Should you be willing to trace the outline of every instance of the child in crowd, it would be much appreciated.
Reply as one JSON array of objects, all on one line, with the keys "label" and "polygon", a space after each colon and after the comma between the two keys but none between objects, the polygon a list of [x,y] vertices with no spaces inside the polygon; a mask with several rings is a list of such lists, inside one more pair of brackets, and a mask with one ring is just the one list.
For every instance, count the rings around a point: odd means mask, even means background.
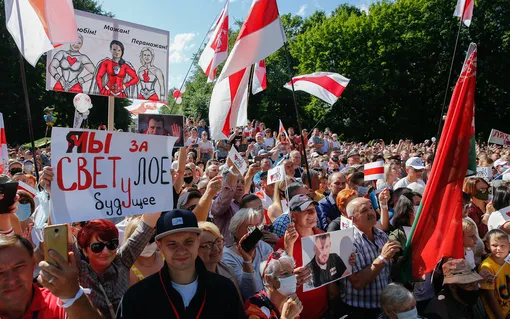
[{"label": "child in crowd", "polygon": [[476,225],[469,220],[465,218],[462,220],[463,234],[463,239],[464,253],[465,251],[464,257],[470,266],[471,270],[476,268],[475,258],[474,253],[477,241]]},{"label": "child in crowd", "polygon": [[480,271],[488,270],[495,278],[481,284],[482,295],[485,307],[491,319],[506,319],[510,312],[509,294],[509,290],[507,278],[510,278],[510,265],[505,260],[508,256],[510,247],[508,235],[499,229],[495,229],[488,232],[486,236],[486,243],[489,247],[491,255],[482,262],[479,268]]}]

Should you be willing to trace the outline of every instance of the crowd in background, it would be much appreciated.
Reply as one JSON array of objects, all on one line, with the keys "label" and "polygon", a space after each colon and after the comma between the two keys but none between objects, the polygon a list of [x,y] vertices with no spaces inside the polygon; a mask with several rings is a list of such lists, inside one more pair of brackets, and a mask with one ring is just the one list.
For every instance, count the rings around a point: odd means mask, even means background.
[{"label": "crowd in background", "polygon": [[[35,202],[30,194],[19,190],[16,204],[0,215],[0,318],[30,318],[26,314],[47,312],[55,314],[52,318],[83,318],[154,318],[163,316],[173,318],[339,318],[346,315],[350,318],[507,318],[510,312],[509,291],[510,266],[505,260],[509,253],[510,225],[501,210],[510,206],[509,148],[496,145],[477,145],[477,166],[490,167],[492,177],[467,177],[463,187],[464,217],[462,221],[463,238],[459,238],[459,245],[464,245],[465,259],[440,260],[435,271],[409,282],[400,279],[403,250],[407,241],[406,227],[412,226],[434,163],[435,139],[418,142],[407,140],[392,141],[374,140],[364,143],[343,141],[328,128],[301,131],[302,138],[291,126],[283,133],[255,120],[235,129],[227,140],[211,141],[205,120],[187,118],[184,147],[175,151],[172,164],[173,188],[168,190],[175,203],[167,212],[113,219],[85,221],[70,225],[69,249],[71,263],[65,263],[61,257],[57,268],[41,260],[41,239],[33,225]],[[303,291],[303,285],[312,280],[311,270],[303,265],[301,238],[341,229],[341,217],[352,220],[353,226],[354,252],[349,261],[353,275],[309,291]],[[36,149],[35,155],[18,147],[10,148],[6,179],[10,178],[51,193],[51,147]],[[384,161],[384,178],[365,182],[363,164]],[[227,156],[233,146],[245,159],[249,168],[243,175]],[[282,164],[287,178],[273,184],[268,183],[268,170]],[[256,227],[263,233],[262,239],[249,251],[244,250],[246,240]],[[20,259],[28,268],[15,271],[11,269]],[[32,307],[37,295],[39,304],[46,304],[47,308]],[[36,182],[34,159],[40,171],[40,179]]]}]

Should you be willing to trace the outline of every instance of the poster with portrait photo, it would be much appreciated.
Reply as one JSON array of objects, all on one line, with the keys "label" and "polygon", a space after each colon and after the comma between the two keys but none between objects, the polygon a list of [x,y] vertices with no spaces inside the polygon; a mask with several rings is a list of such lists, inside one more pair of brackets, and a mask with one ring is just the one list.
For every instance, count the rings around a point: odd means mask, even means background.
[{"label": "poster with portrait photo", "polygon": [[303,265],[310,269],[312,274],[312,279],[302,287],[305,292],[311,290],[316,289],[330,283],[346,277],[352,274],[352,266],[349,265],[349,259],[354,249],[353,242],[354,230],[352,228],[343,230],[319,234],[302,238],[302,257]]},{"label": "poster with portrait photo", "polygon": [[167,136],[172,136],[179,137],[175,144],[175,147],[180,147],[184,146],[184,116],[180,115],[144,114],[138,114],[138,127],[137,132],[143,134],[147,134]]}]

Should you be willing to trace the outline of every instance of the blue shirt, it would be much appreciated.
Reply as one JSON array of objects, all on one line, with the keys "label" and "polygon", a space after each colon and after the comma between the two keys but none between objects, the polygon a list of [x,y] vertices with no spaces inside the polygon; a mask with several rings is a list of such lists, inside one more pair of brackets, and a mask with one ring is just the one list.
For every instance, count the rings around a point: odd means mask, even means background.
[{"label": "blue shirt", "polygon": [[276,218],[273,224],[274,231],[272,231],[280,237],[284,236],[285,233],[291,221],[290,214],[286,213],[283,213],[283,214]]},{"label": "blue shirt", "polygon": [[335,200],[331,194],[319,201],[316,210],[318,217],[319,228],[326,230],[330,222],[339,217],[340,217],[341,213],[338,208],[336,204]]}]

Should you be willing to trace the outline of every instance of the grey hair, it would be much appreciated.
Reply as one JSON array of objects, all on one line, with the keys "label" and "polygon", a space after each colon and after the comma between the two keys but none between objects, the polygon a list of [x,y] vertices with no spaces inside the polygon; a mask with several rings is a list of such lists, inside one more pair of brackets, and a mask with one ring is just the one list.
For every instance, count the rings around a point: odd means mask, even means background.
[{"label": "grey hair", "polygon": [[380,301],[381,306],[387,313],[392,312],[397,313],[408,307],[411,302],[414,301],[414,297],[412,293],[401,285],[399,284],[391,283],[385,287],[381,294]]},{"label": "grey hair", "polygon": [[249,223],[253,222],[256,218],[260,218],[263,217],[262,212],[255,210],[251,208],[242,208],[236,213],[234,215],[230,220],[229,231],[234,239],[237,241],[238,239],[234,238],[237,232],[243,223],[247,222]]},{"label": "grey hair", "polygon": [[295,267],[295,261],[293,257],[283,253],[279,259],[270,259],[269,261],[265,261],[260,264],[260,273],[262,277],[264,282],[265,287],[267,283],[264,278],[265,274],[273,278],[278,278],[283,268],[283,265],[287,265],[294,269]]}]

